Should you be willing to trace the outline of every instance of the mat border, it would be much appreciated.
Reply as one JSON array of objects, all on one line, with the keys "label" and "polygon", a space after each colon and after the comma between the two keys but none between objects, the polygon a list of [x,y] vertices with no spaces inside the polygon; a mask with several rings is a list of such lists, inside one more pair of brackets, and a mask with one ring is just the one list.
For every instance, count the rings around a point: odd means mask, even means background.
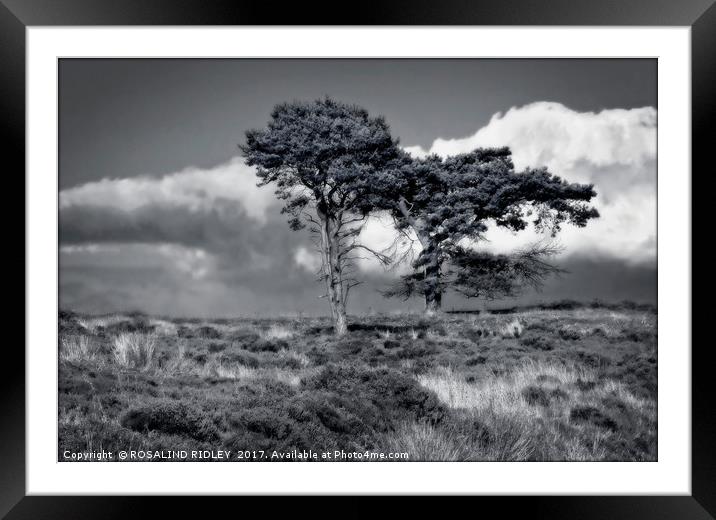
[{"label": "mat border", "polygon": [[[336,4],[299,3],[277,10],[273,4],[212,0],[0,0],[0,124],[6,156],[11,160],[6,172],[25,171],[25,33],[27,26],[96,25],[530,25],[612,25],[621,26],[678,25],[691,26],[692,116],[692,172],[702,171],[700,177],[692,174],[692,236],[707,236],[707,203],[697,204],[697,197],[707,197],[712,176],[707,168],[708,153],[716,141],[716,7],[713,0],[601,0],[550,0],[549,4],[532,0],[470,1],[464,0],[416,1],[406,8],[398,2],[363,2],[360,9],[349,14],[336,8]],[[692,495],[676,497],[507,497],[479,497],[482,503],[498,506],[501,515],[529,514],[554,518],[655,518],[704,519],[716,517],[716,423],[714,386],[710,382],[714,356],[705,327],[716,306],[706,298],[713,295],[714,279],[706,275],[692,291],[692,408]],[[6,341],[5,365],[11,367],[0,380],[0,514],[8,518],[83,518],[155,515],[144,504],[153,497],[25,497],[25,353]],[[692,274],[706,274],[708,242],[692,240]],[[163,514],[191,514],[197,503],[173,497],[171,502],[162,500]],[[429,512],[422,501],[416,503],[424,514]],[[25,265],[24,230],[22,260]],[[349,509],[357,515],[361,508]],[[20,233],[18,225],[11,230]],[[25,194],[24,180],[20,189]]]}]

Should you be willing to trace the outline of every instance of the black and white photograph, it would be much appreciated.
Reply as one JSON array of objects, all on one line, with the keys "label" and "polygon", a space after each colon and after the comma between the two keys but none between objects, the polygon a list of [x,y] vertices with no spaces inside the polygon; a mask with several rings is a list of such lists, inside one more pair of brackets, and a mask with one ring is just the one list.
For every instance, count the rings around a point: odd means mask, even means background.
[{"label": "black and white photograph", "polygon": [[652,58],[64,58],[58,60],[58,462],[658,462],[657,379],[657,60]]}]

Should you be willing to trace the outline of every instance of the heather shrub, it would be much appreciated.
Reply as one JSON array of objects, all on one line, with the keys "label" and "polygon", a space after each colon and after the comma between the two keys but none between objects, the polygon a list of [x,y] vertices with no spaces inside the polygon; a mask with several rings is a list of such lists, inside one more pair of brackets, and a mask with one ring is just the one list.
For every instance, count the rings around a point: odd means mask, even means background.
[{"label": "heather shrub", "polygon": [[261,336],[257,332],[253,330],[248,330],[242,329],[234,331],[230,334],[229,339],[232,343],[232,344],[236,344],[239,348],[247,348],[248,345],[251,345],[261,339]]},{"label": "heather shrub", "polygon": [[530,335],[520,339],[520,344],[534,349],[536,350],[547,351],[553,350],[554,346],[553,346],[552,342],[541,336],[536,336]]},{"label": "heather shrub", "polygon": [[134,431],[143,432],[156,431],[167,434],[190,437],[197,440],[210,442],[217,441],[219,437],[216,426],[205,418],[199,411],[195,410],[180,402],[166,401],[158,401],[127,410],[120,418],[120,424],[124,427]]},{"label": "heather shrub", "polygon": [[[349,335],[334,337],[329,318],[249,318],[176,320],[125,313],[103,316],[63,313],[60,320],[58,392],[59,446],[76,451],[103,449],[226,449],[237,450],[390,451],[409,452],[411,461],[657,460],[657,358],[655,309],[632,311],[601,304],[596,308],[509,310],[492,314],[449,313],[427,320],[413,313],[352,316]],[[517,320],[524,332],[502,334],[501,328]],[[75,348],[63,348],[63,341],[76,342]]]},{"label": "heather shrub", "polygon": [[148,334],[153,332],[155,327],[145,316],[136,316],[131,319],[121,319],[108,321],[104,326],[99,326],[97,329],[107,336],[116,335],[126,333],[133,333]]},{"label": "heather shrub", "polygon": [[231,351],[233,352],[223,353],[221,358],[227,361],[227,362],[239,364],[251,368],[258,368],[262,364],[260,359],[254,354],[249,353],[245,351],[236,351],[238,352]]},{"label": "heather shrub", "polygon": [[578,331],[563,328],[558,331],[559,336],[563,339],[572,341],[579,340],[581,336]]},{"label": "heather shrub", "polygon": [[226,345],[222,343],[213,342],[209,344],[207,348],[210,353],[217,353],[222,351],[226,349]]},{"label": "heather shrub", "polygon": [[232,416],[232,426],[242,426],[249,431],[271,439],[280,440],[284,439],[291,433],[292,427],[292,422],[283,415],[276,412],[276,410],[263,406],[265,407],[256,407],[244,410],[239,414]]},{"label": "heather shrub", "polygon": [[368,401],[360,401],[349,397],[328,392],[319,391],[314,393],[302,392],[291,401],[291,415],[299,421],[306,413],[315,417],[322,426],[335,434],[339,434],[363,436],[369,436],[377,431],[384,431],[392,426],[386,421],[380,410],[372,403]]},{"label": "heather shrub", "polygon": [[354,399],[373,403],[390,421],[406,416],[410,416],[415,419],[424,419],[434,422],[439,422],[446,416],[446,410],[434,394],[422,388],[415,379],[394,369],[385,368],[371,369],[367,367],[327,364],[320,373],[307,379],[304,384],[306,390],[327,390],[341,395],[350,396]]},{"label": "heather shrub", "polygon": [[196,331],[196,336],[205,339],[221,339],[221,333],[216,329],[210,326],[200,326]]},{"label": "heather shrub", "polygon": [[284,391],[273,394],[262,392],[255,395],[242,405],[241,409],[233,413],[228,420],[229,436],[226,442],[227,447],[238,450],[275,450],[288,452],[292,450],[305,450],[364,449],[375,445],[379,430],[385,431],[386,425],[377,409],[369,403],[362,403],[327,392],[301,392],[291,395]]},{"label": "heather shrub", "polygon": [[256,341],[251,343],[245,344],[244,348],[251,352],[278,352],[281,350],[289,348],[289,344],[284,339],[259,339]]},{"label": "heather shrub", "polygon": [[368,343],[365,339],[361,338],[349,337],[345,337],[336,342],[333,346],[338,354],[345,355],[354,355],[360,353],[363,349]]},{"label": "heather shrub", "polygon": [[473,366],[485,364],[487,360],[487,357],[480,355],[479,355],[467,359],[465,363],[466,366]]},{"label": "heather shrub", "polygon": [[541,406],[548,406],[550,403],[550,398],[547,392],[544,388],[537,386],[531,386],[525,387],[521,392],[522,396],[528,404],[532,405]]},{"label": "heather shrub", "polygon": [[597,427],[607,429],[613,431],[617,431],[618,429],[616,422],[611,418],[607,416],[600,410],[592,406],[580,406],[572,409],[569,415],[571,421],[577,423],[589,423]]}]

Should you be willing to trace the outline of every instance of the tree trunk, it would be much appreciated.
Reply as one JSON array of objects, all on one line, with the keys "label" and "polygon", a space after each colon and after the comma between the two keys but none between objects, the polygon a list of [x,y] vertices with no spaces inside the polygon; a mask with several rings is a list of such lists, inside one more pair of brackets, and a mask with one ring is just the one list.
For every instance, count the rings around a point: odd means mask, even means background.
[{"label": "tree trunk", "polygon": [[441,308],[441,301],[442,297],[441,293],[437,292],[429,293],[426,292],[425,297],[425,315],[432,316],[440,312]]},{"label": "tree trunk", "polygon": [[441,311],[442,297],[442,290],[440,286],[440,279],[441,275],[439,259],[437,251],[433,252],[429,263],[425,266],[424,277],[425,314],[431,316]]},{"label": "tree trunk", "polygon": [[441,276],[439,251],[439,246],[431,240],[430,236],[411,214],[406,200],[401,197],[398,204],[398,208],[415,233],[423,249],[423,254],[429,255],[430,259],[424,270],[424,282],[425,314],[429,316],[436,314],[441,310],[442,300],[442,290],[440,286]]},{"label": "tree trunk", "polygon": [[347,318],[345,304],[342,302],[338,302],[336,316],[334,322],[334,332],[336,336],[342,336],[346,334],[348,330],[347,325]]},{"label": "tree trunk", "polygon": [[342,264],[340,256],[338,235],[339,227],[335,219],[327,213],[319,202],[317,213],[320,221],[321,243],[323,266],[323,275],[326,283],[327,295],[331,309],[332,319],[335,334],[341,336],[347,333],[347,323],[344,288],[342,277]]}]

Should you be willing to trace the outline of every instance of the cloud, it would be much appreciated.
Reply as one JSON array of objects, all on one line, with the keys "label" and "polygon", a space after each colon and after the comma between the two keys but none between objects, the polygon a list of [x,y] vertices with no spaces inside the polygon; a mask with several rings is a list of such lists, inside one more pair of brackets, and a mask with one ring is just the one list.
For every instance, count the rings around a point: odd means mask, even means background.
[{"label": "cloud", "polygon": [[[210,169],[191,168],[163,176],[100,180],[60,191],[60,295],[62,306],[96,313],[136,309],[163,314],[221,316],[306,312],[321,313],[327,310],[322,285],[315,282],[315,274],[320,267],[320,257],[313,251],[307,231],[292,232],[270,187],[257,188],[254,170],[237,158]],[[656,221],[656,111],[651,108],[580,113],[554,103],[537,103],[495,115],[485,127],[462,139],[436,139],[431,148],[407,147],[415,156],[432,152],[444,155],[463,152],[481,146],[511,146],[517,168],[543,165],[572,182],[593,182],[599,195],[595,203],[603,216],[582,229],[565,226],[559,238],[567,250],[560,262],[575,266],[575,275],[556,282],[549,296],[587,298],[603,296],[651,298],[650,292],[627,287],[628,273],[644,273],[642,286],[648,287],[655,268]],[[376,292],[410,267],[406,264],[387,272],[369,253],[361,253],[357,263],[363,284],[351,292],[351,310],[392,309],[396,300],[383,300]],[[375,251],[392,245],[395,235],[390,218],[373,214],[363,228],[359,239]],[[540,236],[529,233],[512,234],[492,228],[486,248],[508,251]],[[612,266],[595,283],[583,281],[606,264]]]},{"label": "cloud", "polygon": [[169,243],[144,244],[140,243],[126,243],[122,244],[98,244],[64,245],[60,247],[60,262],[62,266],[83,267],[87,269],[100,265],[105,267],[122,268],[130,270],[143,269],[151,269],[165,271],[172,271],[179,277],[189,277],[195,280],[204,279],[213,269],[215,258],[211,254],[200,248],[195,248]]},{"label": "cloud", "polygon": [[61,243],[69,245],[111,243],[175,243],[193,247],[208,247],[214,250],[228,250],[237,247],[244,238],[248,237],[251,228],[262,227],[251,222],[239,206],[235,207],[230,210],[201,213],[178,207],[167,207],[147,205],[130,211],[89,205],[90,206],[74,206],[61,209],[59,217]]},{"label": "cloud", "polygon": [[[180,270],[151,244],[124,244],[111,251],[101,248],[92,253],[65,253],[60,255],[60,308],[92,313],[140,311],[161,315],[195,317],[232,317],[239,316],[260,317],[283,315],[325,315],[328,310],[326,300],[320,297],[326,288],[316,282],[312,273],[290,267],[293,261],[268,272],[241,272],[242,265],[236,266],[236,279],[230,283],[209,273],[206,277],[195,279]],[[656,266],[626,265],[616,260],[593,261],[575,258],[564,263],[570,274],[549,280],[541,293],[529,293],[519,300],[492,303],[496,306],[511,306],[520,302],[547,301],[565,298],[584,300],[596,298],[612,301],[627,299],[656,302]],[[381,297],[377,291],[385,289],[390,280],[367,272],[360,278],[366,282],[352,289],[349,305],[350,313],[404,311],[411,309],[417,312],[422,311],[422,302],[417,298],[406,302]],[[445,308],[466,309],[479,308],[480,303],[450,293],[445,296]]]},{"label": "cloud", "polygon": [[135,260],[145,267],[171,270],[180,278],[237,286],[256,277],[256,273],[272,272],[277,284],[281,281],[274,274],[292,263],[283,247],[294,247],[301,238],[290,231],[279,211],[279,204],[270,187],[257,188],[254,171],[235,158],[225,164],[206,170],[192,168],[158,178],[105,179],[60,191],[59,231],[62,257],[66,265],[72,265],[81,260],[86,269],[102,265],[119,267],[134,264]]},{"label": "cloud", "polygon": [[174,266],[178,270],[189,275],[193,279],[204,279],[211,268],[212,260],[211,256],[203,249],[199,248],[189,248],[175,244],[160,244],[157,248],[159,252],[167,258]]},{"label": "cloud", "polygon": [[547,166],[556,170],[571,169],[583,161],[598,167],[612,166],[616,164],[637,167],[654,158],[656,153],[656,109],[652,107],[629,109],[609,109],[598,112],[577,112],[555,102],[538,102],[523,106],[510,108],[505,114],[499,113],[493,115],[489,123],[470,136],[457,139],[436,139],[428,151],[418,146],[406,147],[408,152],[418,155],[434,153],[444,157],[470,151],[478,147],[508,146],[512,148],[516,168],[522,169],[528,166]]},{"label": "cloud", "polygon": [[[593,183],[598,194],[594,202],[601,215],[599,219],[591,221],[584,230],[565,225],[559,239],[569,255],[616,258],[631,262],[656,262],[656,131],[657,113],[655,108],[610,109],[599,112],[577,112],[558,103],[538,102],[495,114],[488,124],[469,136],[457,139],[436,139],[428,150],[415,146],[405,147],[406,151],[418,157],[433,153],[444,156],[468,152],[479,147],[507,146],[511,148],[516,169],[546,166],[554,173],[572,182]],[[490,242],[486,248],[497,251],[510,250],[543,237],[531,231],[515,234],[494,227],[486,234]]]},{"label": "cloud", "polygon": [[321,268],[322,262],[318,252],[309,250],[306,246],[301,246],[296,249],[294,255],[294,262],[300,267],[311,273],[316,273]]},{"label": "cloud", "polygon": [[60,254],[66,254],[73,255],[87,253],[96,253],[109,251],[112,252],[119,250],[117,246],[110,246],[105,244],[87,243],[88,244],[68,245],[64,245],[60,246]]},{"label": "cloud", "polygon": [[[386,213],[377,213],[370,216],[365,223],[358,238],[358,242],[365,245],[374,251],[384,253],[397,259],[402,258],[412,248],[414,253],[418,253],[420,249],[415,236],[412,241],[396,232],[392,218]],[[410,270],[410,261],[413,257],[409,255],[403,263],[385,266],[370,252],[358,250],[359,253],[356,258],[356,264],[360,270],[367,273],[380,274],[391,273],[397,275],[407,274]]]},{"label": "cloud", "polygon": [[[319,298],[325,288],[315,282],[315,278],[296,268],[288,251],[277,250],[275,242],[268,245],[274,252],[269,269],[248,254],[246,260],[233,261],[228,257],[219,257],[207,251],[173,244],[149,243],[117,243],[110,246],[103,244],[92,247],[63,246],[60,250],[60,305],[64,308],[94,313],[139,310],[155,314],[196,317],[210,316],[217,317],[247,316],[306,313],[321,314],[327,309],[325,300]],[[283,222],[281,228],[286,232],[281,241],[293,247],[292,233]]]},{"label": "cloud", "polygon": [[209,169],[188,168],[184,170],[159,177],[139,177],[116,179],[104,179],[61,191],[59,204],[62,211],[74,207],[99,207],[120,212],[132,212],[147,207],[170,209],[182,209],[197,213],[231,210],[232,206],[240,206],[247,216],[260,223],[265,223],[267,209],[277,203],[271,189],[263,189],[256,186],[257,179],[254,168],[246,165],[241,158],[236,157],[225,163]]},{"label": "cloud", "polygon": [[[118,179],[104,179],[63,190],[59,194],[60,241],[64,252],[90,251],[115,245],[142,244],[159,246],[157,253],[184,269],[185,274],[199,278],[207,277],[210,271],[239,263],[264,268],[272,262],[273,253],[264,249],[272,244],[279,204],[269,187],[256,187],[257,179],[253,168],[245,165],[240,157],[209,169],[190,168],[160,177],[138,177]],[[202,252],[215,260],[197,268]]]}]

